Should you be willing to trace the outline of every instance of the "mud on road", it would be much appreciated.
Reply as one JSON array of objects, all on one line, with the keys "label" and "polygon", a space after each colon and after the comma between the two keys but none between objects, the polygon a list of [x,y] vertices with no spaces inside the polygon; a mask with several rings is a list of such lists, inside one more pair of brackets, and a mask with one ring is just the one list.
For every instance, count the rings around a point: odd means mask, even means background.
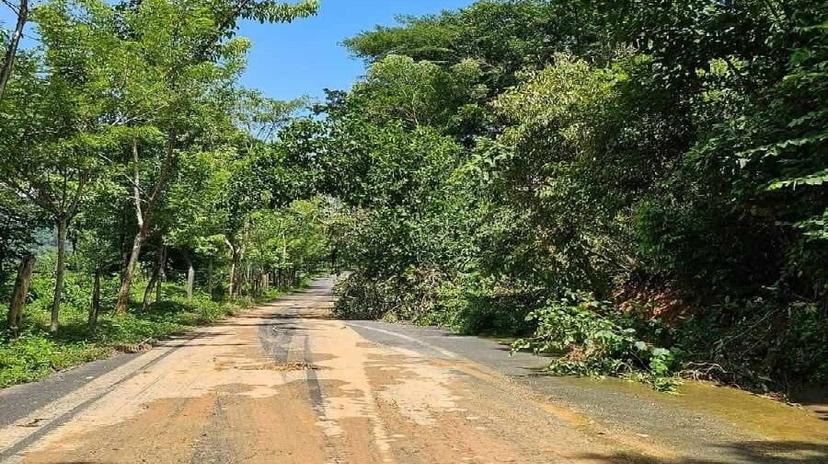
[{"label": "mud on road", "polygon": [[[0,429],[0,459],[5,462],[48,463],[461,463],[754,462],[821,462],[828,454],[819,419],[806,416],[815,434],[794,449],[776,447],[747,432],[738,436],[742,443],[758,440],[760,451],[703,454],[610,422],[606,414],[578,407],[564,398],[559,401],[527,381],[516,381],[510,374],[430,341],[423,331],[396,331],[367,323],[353,325],[330,318],[331,280],[321,280],[304,293],[288,296],[219,325],[202,329],[185,338],[171,341],[143,355],[134,357],[52,402],[44,404]],[[485,355],[505,361],[509,356],[498,350]]]}]

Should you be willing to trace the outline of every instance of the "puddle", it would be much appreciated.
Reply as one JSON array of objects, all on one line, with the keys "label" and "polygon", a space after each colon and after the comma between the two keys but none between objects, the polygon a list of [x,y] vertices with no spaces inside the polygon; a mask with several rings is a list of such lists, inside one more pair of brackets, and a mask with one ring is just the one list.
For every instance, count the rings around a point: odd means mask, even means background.
[{"label": "puddle", "polygon": [[560,377],[561,381],[580,388],[603,389],[629,394],[671,408],[681,408],[689,414],[702,413],[773,440],[799,441],[803,442],[828,441],[828,420],[816,414],[814,410],[824,410],[828,417],[828,405],[811,405],[807,408],[794,406],[729,387],[703,382],[687,381],[678,388],[677,394],[660,393],[642,384],[614,378],[598,379],[567,377]]},{"label": "puddle", "polygon": [[742,425],[772,439],[793,441],[828,440],[828,422],[823,421],[804,408],[792,406],[770,399],[761,397],[733,388],[698,382],[688,382],[680,387],[678,396],[673,400],[692,409],[711,413],[730,422]]}]

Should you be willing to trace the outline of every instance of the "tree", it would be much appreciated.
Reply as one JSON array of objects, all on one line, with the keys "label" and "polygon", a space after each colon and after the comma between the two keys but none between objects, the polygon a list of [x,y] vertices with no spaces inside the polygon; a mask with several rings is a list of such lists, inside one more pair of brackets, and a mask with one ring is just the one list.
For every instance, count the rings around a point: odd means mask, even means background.
[{"label": "tree", "polygon": [[264,97],[259,91],[245,90],[240,90],[234,110],[234,116],[237,123],[248,136],[248,143],[263,142],[274,142],[281,128],[291,122],[294,114],[307,105],[306,99],[302,98],[286,101],[277,100]]},{"label": "tree", "polygon": [[398,55],[389,55],[372,64],[364,80],[357,83],[351,93],[352,104],[364,109],[368,118],[380,123],[395,119],[405,122],[409,127],[430,126],[456,130],[462,123],[461,119],[473,117],[475,110],[480,111],[474,104],[487,94],[487,88],[479,82],[481,71],[479,63],[472,60],[465,60],[445,70],[435,63],[428,61],[415,61],[410,57]]},{"label": "tree", "polygon": [[43,74],[37,75],[35,66],[28,67],[12,94],[8,95],[5,103],[14,109],[7,124],[14,129],[3,141],[8,147],[7,155],[0,163],[4,185],[29,201],[48,216],[56,230],[58,254],[56,269],[51,321],[51,331],[56,332],[59,326],[59,313],[65,271],[67,234],[71,221],[79,211],[86,196],[89,181],[104,161],[97,155],[113,142],[110,134],[95,127],[95,122],[101,115],[101,108],[92,99],[92,83],[85,78],[90,61],[54,44],[79,41],[83,46],[94,47],[94,38],[86,36],[84,26],[63,15],[62,6],[56,4],[38,11],[38,29],[47,48],[41,63]]},{"label": "tree", "polygon": [[188,298],[192,298],[196,271],[194,265],[196,257],[200,254],[205,254],[211,260],[216,251],[214,245],[223,231],[222,226],[226,220],[226,213],[222,207],[232,170],[234,151],[228,146],[226,149],[209,152],[181,152],[177,179],[172,183],[165,206],[168,225],[165,237],[168,244],[181,250],[188,267],[187,272],[186,291]]},{"label": "tree", "polygon": [[405,55],[417,61],[430,61],[447,69],[470,59],[478,63],[483,73],[481,81],[488,88],[490,97],[499,93],[516,83],[518,72],[527,69],[541,69],[551,61],[555,53],[565,52],[599,58],[614,48],[601,43],[600,39],[606,36],[606,27],[602,20],[603,13],[597,8],[586,6],[580,0],[562,1],[529,0],[499,1],[485,0],[476,2],[463,9],[419,17],[403,17],[399,27],[378,27],[345,40],[345,45],[356,55],[372,63],[391,55]]},{"label": "tree", "polygon": [[123,258],[121,254],[124,203],[128,200],[128,190],[119,182],[118,165],[111,165],[91,182],[88,191],[89,195],[84,207],[74,222],[75,228],[73,262],[75,269],[91,276],[92,282],[91,298],[89,302],[88,325],[90,329],[94,329],[102,307],[102,281],[113,275],[119,268]]},{"label": "tree", "polygon": [[[329,118],[315,134],[325,169],[323,189],[351,206],[353,216],[341,246],[355,267],[338,306],[342,314],[403,317],[456,322],[472,315],[467,327],[485,327],[489,318],[538,333],[525,347],[570,347],[575,356],[559,366],[566,372],[585,372],[632,364],[657,377],[677,365],[672,351],[653,349],[664,342],[693,362],[714,362],[752,380],[814,374],[825,379],[826,275],[825,221],[826,217],[825,114],[825,4],[816,0],[675,1],[619,0],[605,2],[518,0],[509,2],[481,1],[457,11],[401,20],[399,27],[379,27],[346,40],[347,47],[369,63],[367,74],[348,94],[332,94],[328,104],[316,108]],[[455,164],[433,173],[421,189],[415,180],[428,162],[409,141],[431,130],[461,141]],[[586,361],[576,357],[611,339],[612,348]],[[472,62],[476,69],[469,79],[453,79],[456,66]],[[569,330],[582,332],[574,343],[562,335]]]},{"label": "tree", "polygon": [[[144,73],[126,87],[125,94],[132,95],[139,105],[122,105],[120,109],[130,121],[152,127],[164,137],[160,166],[155,184],[147,195],[141,185],[138,167],[140,161],[139,140],[135,136],[132,143],[133,191],[136,219],[139,225],[123,275],[116,305],[116,312],[126,312],[131,283],[142,247],[150,231],[153,215],[173,174],[178,151],[191,135],[194,123],[188,116],[193,113],[220,118],[230,112],[231,99],[223,98],[223,92],[237,77],[242,65],[242,58],[247,46],[246,41],[231,38],[239,19],[254,19],[264,22],[286,22],[316,13],[317,3],[312,0],[294,5],[244,0],[213,5],[209,8],[191,9],[184,3],[179,4],[167,3],[163,8],[143,3],[124,14],[124,21],[132,33],[132,38],[123,41],[125,73],[135,70],[137,65]],[[149,88],[154,90],[150,93],[144,93]]]}]

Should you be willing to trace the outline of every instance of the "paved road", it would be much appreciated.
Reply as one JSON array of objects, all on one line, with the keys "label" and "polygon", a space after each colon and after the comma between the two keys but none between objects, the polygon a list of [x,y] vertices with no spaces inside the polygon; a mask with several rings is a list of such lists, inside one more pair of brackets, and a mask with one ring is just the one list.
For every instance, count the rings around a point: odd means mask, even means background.
[{"label": "paved road", "polygon": [[453,335],[438,329],[364,321],[343,322],[329,318],[331,280],[320,280],[307,290],[227,321],[166,342],[143,355],[124,355],[76,369],[40,383],[0,391],[0,461],[34,463],[536,463],[646,463],[828,463],[828,422],[803,411],[727,389],[690,385],[681,396],[663,395],[628,382],[567,379],[533,375],[545,360],[524,353],[511,357],[497,341]]}]

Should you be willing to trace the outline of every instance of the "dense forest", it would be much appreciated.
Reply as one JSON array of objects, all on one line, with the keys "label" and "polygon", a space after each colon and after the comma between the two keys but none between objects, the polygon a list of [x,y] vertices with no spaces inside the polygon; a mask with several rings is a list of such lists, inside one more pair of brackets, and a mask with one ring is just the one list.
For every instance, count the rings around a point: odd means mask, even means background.
[{"label": "dense forest", "polygon": [[621,375],[669,389],[680,376],[780,391],[804,382],[828,382],[828,4],[818,0],[657,1],[653,0],[483,0],[464,9],[431,16],[401,18],[398,26],[377,28],[344,40],[351,53],[367,62],[365,75],[349,90],[327,90],[327,102],[274,101],[237,84],[250,43],[234,35],[240,19],[282,23],[315,13],[316,4],[214,0],[146,0],[110,4],[92,0],[47,0],[30,10],[25,0],[14,10],[38,31],[40,46],[20,49],[14,27],[1,40],[6,51],[0,82],[0,294],[11,306],[0,358],[0,385],[62,365],[56,354],[73,350],[96,357],[88,348],[178,325],[176,314],[220,313],[241,301],[298,284],[301,277],[325,267],[351,270],[340,285],[335,315],[346,318],[381,318],[447,326],[461,332],[516,337],[513,347],[554,354],[551,373]]}]

